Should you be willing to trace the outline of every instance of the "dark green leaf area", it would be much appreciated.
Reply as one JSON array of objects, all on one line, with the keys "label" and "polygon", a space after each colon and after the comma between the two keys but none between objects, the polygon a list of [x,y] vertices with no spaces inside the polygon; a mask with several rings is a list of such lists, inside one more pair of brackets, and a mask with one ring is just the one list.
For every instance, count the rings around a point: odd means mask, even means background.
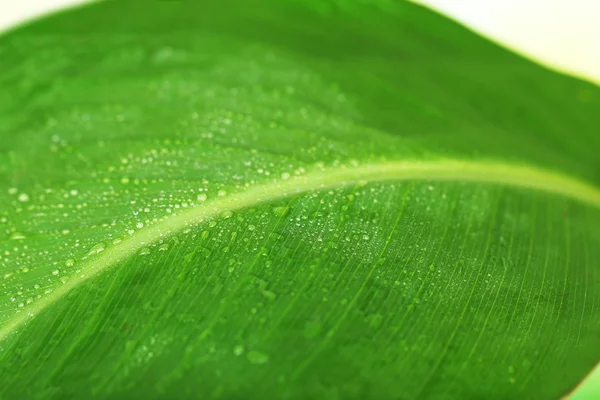
[{"label": "dark green leaf area", "polygon": [[[600,229],[586,225],[599,214],[569,201],[493,186],[427,182],[422,184],[373,184],[310,194],[290,200],[230,213],[159,242],[106,273],[82,285],[22,329],[22,333],[3,344],[3,367],[10,366],[3,390],[6,394],[28,393],[34,398],[58,396],[86,397],[92,393],[114,397],[185,398],[203,397],[246,398],[470,398],[551,397],[568,383],[572,385],[597,361],[586,349],[598,346],[598,300],[592,293],[600,274],[585,266],[589,259],[599,259],[599,251],[587,238],[600,239]],[[564,364],[582,366],[563,370]]]}]

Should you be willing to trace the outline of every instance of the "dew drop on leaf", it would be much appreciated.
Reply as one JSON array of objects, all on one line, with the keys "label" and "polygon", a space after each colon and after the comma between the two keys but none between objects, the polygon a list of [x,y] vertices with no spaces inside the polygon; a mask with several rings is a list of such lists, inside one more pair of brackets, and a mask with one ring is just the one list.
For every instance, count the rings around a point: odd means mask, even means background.
[{"label": "dew drop on leaf", "polygon": [[368,321],[369,326],[373,329],[379,329],[382,323],[383,318],[381,314],[371,314],[373,315],[369,315],[367,319]]},{"label": "dew drop on leaf", "polygon": [[158,251],[167,251],[169,248],[169,244],[165,244],[161,245],[158,249]]},{"label": "dew drop on leaf", "polygon": [[267,354],[254,350],[247,352],[247,358],[249,362],[256,365],[260,365],[265,364],[269,361],[269,357]]},{"label": "dew drop on leaf", "polygon": [[100,253],[101,252],[105,250],[106,246],[106,244],[102,242],[95,245],[89,250],[88,255],[89,256]]},{"label": "dew drop on leaf", "polygon": [[274,215],[281,218],[286,216],[289,212],[289,207],[280,206],[278,207],[274,207],[273,210]]},{"label": "dew drop on leaf", "polygon": [[14,232],[10,235],[9,239],[12,240],[21,240],[26,238],[27,237],[23,234],[19,232]]},{"label": "dew drop on leaf", "polygon": [[272,301],[276,300],[277,296],[274,292],[268,290],[264,290],[263,289],[262,294],[267,300]]},{"label": "dew drop on leaf", "polygon": [[241,355],[244,353],[244,346],[242,345],[236,345],[233,350],[233,354],[236,356],[240,356]]}]

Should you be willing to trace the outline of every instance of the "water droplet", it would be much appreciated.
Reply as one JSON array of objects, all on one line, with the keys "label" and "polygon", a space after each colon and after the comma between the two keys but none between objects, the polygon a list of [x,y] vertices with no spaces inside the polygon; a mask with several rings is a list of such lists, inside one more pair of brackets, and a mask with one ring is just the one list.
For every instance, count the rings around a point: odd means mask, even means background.
[{"label": "water droplet", "polygon": [[194,250],[193,252],[187,253],[183,258],[185,262],[190,262],[194,257],[194,256],[196,253]]},{"label": "water droplet", "polygon": [[379,329],[382,323],[383,319],[383,317],[379,314],[372,314],[367,317],[368,322],[369,326],[373,329]]},{"label": "water droplet", "polygon": [[273,212],[275,215],[276,216],[281,218],[286,216],[289,212],[289,207],[281,206],[279,207],[275,207],[273,208]]},{"label": "water droplet", "polygon": [[89,250],[88,255],[89,256],[100,253],[100,252],[104,251],[106,247],[105,243],[99,243],[95,245]]},{"label": "water droplet", "polygon": [[291,175],[289,173],[285,172],[281,174],[281,178],[284,180],[285,180],[289,179]]},{"label": "water droplet", "polygon": [[267,300],[272,301],[276,300],[277,296],[274,292],[268,290],[264,290],[263,289],[262,294]]},{"label": "water droplet", "polygon": [[201,237],[204,241],[205,240],[209,237],[210,233],[208,230],[206,230],[202,232]]},{"label": "water droplet", "polygon": [[123,184],[128,184],[130,181],[131,180],[127,177],[122,177],[120,181]]},{"label": "water droplet", "polygon": [[278,241],[284,239],[284,236],[276,232],[270,232],[268,236],[269,240],[274,241]]},{"label": "water droplet", "polygon": [[10,235],[9,239],[12,240],[21,240],[26,238],[27,237],[23,234],[19,232],[14,232]]},{"label": "water droplet", "polygon": [[228,193],[224,190],[219,190],[218,192],[218,196],[226,196],[227,194]]},{"label": "water droplet", "polygon": [[244,346],[242,345],[236,345],[233,350],[233,352],[235,356],[239,356],[243,354],[244,352]]},{"label": "water droplet", "polygon": [[233,212],[231,211],[225,211],[224,213],[223,211],[222,217],[226,219],[231,218],[233,216]]},{"label": "water droplet", "polygon": [[68,259],[67,261],[66,259],[65,265],[68,267],[70,267],[74,265],[74,260],[72,259]]},{"label": "water droplet", "polygon": [[200,201],[206,201],[207,199],[207,195],[205,194],[200,194],[197,196],[197,200]]},{"label": "water droplet", "polygon": [[8,189],[8,194],[13,195],[17,193],[18,189],[13,187]]},{"label": "water droplet", "polygon": [[167,251],[169,248],[169,244],[165,244],[161,245],[158,249],[158,251]]},{"label": "water droplet", "polygon": [[249,225],[248,228],[249,231],[254,231],[256,228],[256,226],[254,225]]},{"label": "water droplet", "polygon": [[18,197],[18,201],[23,202],[28,202],[29,200],[29,196],[25,193],[20,193]]},{"label": "water droplet", "polygon": [[252,350],[247,353],[247,358],[251,364],[259,365],[265,364],[269,361],[269,357],[267,354],[254,350]]},{"label": "water droplet", "polygon": [[59,275],[59,270],[54,270],[52,273],[52,275],[56,276]]},{"label": "water droplet", "polygon": [[139,253],[140,256],[151,254],[151,249],[147,247],[143,248],[142,248]]},{"label": "water droplet", "polygon": [[261,290],[267,289],[266,288],[268,284],[265,280],[258,277],[254,275],[250,275],[251,280],[252,278],[252,283],[257,286]]},{"label": "water droplet", "polygon": [[144,227],[144,224],[142,222],[138,222],[137,224],[136,222],[136,228],[140,229]]}]

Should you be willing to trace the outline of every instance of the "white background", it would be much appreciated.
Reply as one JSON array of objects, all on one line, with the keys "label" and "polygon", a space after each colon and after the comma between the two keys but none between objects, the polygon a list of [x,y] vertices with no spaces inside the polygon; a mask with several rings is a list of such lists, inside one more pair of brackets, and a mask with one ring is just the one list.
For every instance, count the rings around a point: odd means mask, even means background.
[{"label": "white background", "polygon": [[[414,0],[429,5],[461,21],[476,30],[528,56],[555,68],[581,76],[600,84],[600,0]],[[32,17],[66,6],[82,3],[86,0],[0,0],[0,30],[6,29]]]}]

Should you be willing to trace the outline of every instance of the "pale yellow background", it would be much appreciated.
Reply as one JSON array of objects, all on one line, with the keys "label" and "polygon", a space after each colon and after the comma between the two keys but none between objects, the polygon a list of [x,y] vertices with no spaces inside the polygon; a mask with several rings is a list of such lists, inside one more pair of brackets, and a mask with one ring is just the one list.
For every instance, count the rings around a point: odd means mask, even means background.
[{"label": "pale yellow background", "polygon": [[[413,0],[428,5],[462,22],[477,31],[527,56],[554,68],[586,78],[600,84],[600,0]],[[85,2],[85,0],[0,0],[0,31],[20,23],[25,20],[44,13],[67,6]],[[577,392],[571,400],[600,400],[600,367],[595,373]]]},{"label": "pale yellow background", "polygon": [[559,69],[583,76],[600,84],[600,0],[415,0],[420,3],[426,4],[459,20],[481,33],[530,57]]}]

